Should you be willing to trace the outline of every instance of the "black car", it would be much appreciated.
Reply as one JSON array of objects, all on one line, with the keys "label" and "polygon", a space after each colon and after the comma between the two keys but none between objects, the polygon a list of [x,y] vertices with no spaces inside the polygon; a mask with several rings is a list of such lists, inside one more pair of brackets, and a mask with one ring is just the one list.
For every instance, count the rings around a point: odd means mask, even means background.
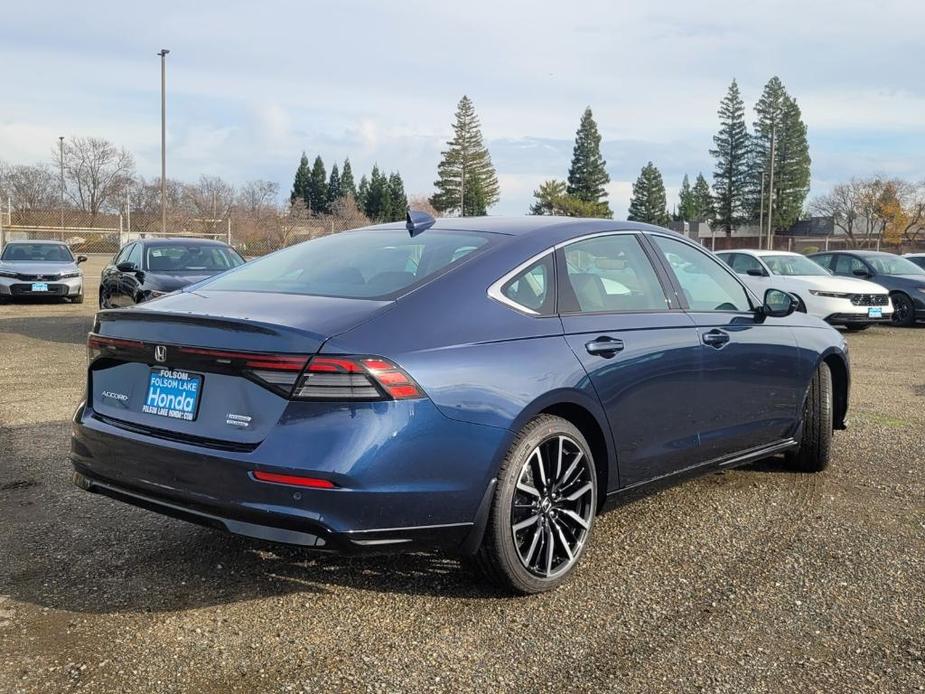
[{"label": "black car", "polygon": [[102,273],[99,294],[99,304],[101,308],[116,308],[140,303],[161,296],[243,264],[244,260],[234,249],[220,241],[184,238],[168,239],[141,239],[124,246]]},{"label": "black car", "polygon": [[836,275],[867,279],[888,289],[894,309],[892,322],[906,326],[912,325],[918,320],[925,320],[925,270],[906,258],[890,253],[865,250],[853,250],[816,253],[807,256]]}]

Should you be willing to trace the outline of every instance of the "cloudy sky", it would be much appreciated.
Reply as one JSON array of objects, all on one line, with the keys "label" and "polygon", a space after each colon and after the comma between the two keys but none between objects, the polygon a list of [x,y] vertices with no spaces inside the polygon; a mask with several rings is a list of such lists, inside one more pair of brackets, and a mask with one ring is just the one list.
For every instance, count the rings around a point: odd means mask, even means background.
[{"label": "cloudy sky", "polygon": [[97,135],[133,150],[142,175],[159,175],[159,49],[168,47],[168,176],[191,179],[205,172],[238,183],[257,177],[276,180],[288,191],[302,149],[331,163],[349,156],[357,176],[378,161],[381,168],[401,171],[409,193],[431,193],[436,166],[460,95],[473,98],[501,181],[502,198],[492,213],[523,214],[542,179],[566,176],[575,129],[584,106],[592,106],[604,140],[603,151],[611,178],[610,197],[617,217],[625,216],[632,181],[650,158],[663,170],[672,205],[683,173],[709,172],[717,106],[733,76],[739,81],[752,122],[752,107],[768,77],[777,73],[801,105],[809,131],[814,195],[849,176],[881,173],[919,179],[925,176],[925,72],[921,71],[925,3],[900,0],[634,2],[587,0],[583,2],[480,0],[452,3],[423,0],[309,2],[42,2],[6,7],[0,22],[0,160],[19,163],[46,161],[59,136]]}]

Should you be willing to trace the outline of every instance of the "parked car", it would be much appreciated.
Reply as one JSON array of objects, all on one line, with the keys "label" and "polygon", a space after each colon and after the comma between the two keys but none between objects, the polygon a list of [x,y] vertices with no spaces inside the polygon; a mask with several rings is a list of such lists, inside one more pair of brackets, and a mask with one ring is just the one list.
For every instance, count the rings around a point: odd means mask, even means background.
[{"label": "parked car", "polygon": [[8,241],[0,255],[0,302],[23,297],[55,297],[66,298],[73,303],[83,303],[83,275],[78,265],[88,259],[84,256],[74,256],[66,243],[46,240]]},{"label": "parked car", "polygon": [[837,276],[855,277],[869,280],[888,290],[894,310],[893,315],[893,322],[898,325],[909,326],[914,324],[916,320],[925,320],[925,270],[909,260],[891,253],[863,250],[833,251],[813,254],[808,256]]},{"label": "parked car", "polygon": [[845,427],[850,372],[845,341],[837,331],[813,316],[794,312],[796,302],[787,292],[769,288],[760,301],[726,265],[700,246],[673,232],[638,223],[548,217],[433,219],[417,213],[404,225],[389,224],[328,236],[285,249],[150,303],[99,312],[89,340],[88,395],[75,414],[70,454],[79,487],[142,507],[244,535],[325,550],[398,551],[437,547],[469,557],[489,578],[514,591],[532,593],[554,588],[571,574],[591,539],[596,514],[643,486],[781,454],[793,469],[818,472],[829,464],[832,430]]},{"label": "parked car", "polygon": [[99,308],[117,308],[141,303],[164,295],[243,264],[244,260],[233,248],[220,241],[190,238],[152,239],[142,239],[125,245],[108,265],[102,271],[99,293]]},{"label": "parked car", "polygon": [[925,253],[909,253],[902,256],[911,262],[924,269],[925,269]]},{"label": "parked car", "polygon": [[717,252],[718,254],[760,297],[767,288],[773,286],[788,291],[796,297],[807,313],[818,317],[833,325],[843,326],[852,331],[864,330],[876,322],[891,321],[893,311],[888,292],[879,285],[856,278],[835,277],[826,269],[799,253],[768,250],[742,250]]}]

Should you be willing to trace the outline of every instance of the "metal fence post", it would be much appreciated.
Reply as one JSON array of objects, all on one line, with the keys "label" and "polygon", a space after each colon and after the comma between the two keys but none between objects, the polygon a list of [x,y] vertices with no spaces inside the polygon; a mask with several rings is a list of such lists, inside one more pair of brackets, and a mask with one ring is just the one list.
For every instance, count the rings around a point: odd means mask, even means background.
[{"label": "metal fence post", "polygon": [[226,241],[227,245],[231,246],[231,219],[229,215],[227,222]]}]

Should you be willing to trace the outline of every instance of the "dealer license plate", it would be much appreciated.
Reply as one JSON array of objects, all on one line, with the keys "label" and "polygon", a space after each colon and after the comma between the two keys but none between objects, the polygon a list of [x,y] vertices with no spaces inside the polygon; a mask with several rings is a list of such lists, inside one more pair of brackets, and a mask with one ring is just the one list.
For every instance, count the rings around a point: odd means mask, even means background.
[{"label": "dealer license plate", "polygon": [[868,307],[868,318],[883,318],[883,312],[882,307]]},{"label": "dealer license plate", "polygon": [[196,418],[202,389],[203,377],[198,374],[192,374],[185,371],[160,368],[150,371],[148,392],[142,410],[146,413],[181,420],[192,421]]}]

